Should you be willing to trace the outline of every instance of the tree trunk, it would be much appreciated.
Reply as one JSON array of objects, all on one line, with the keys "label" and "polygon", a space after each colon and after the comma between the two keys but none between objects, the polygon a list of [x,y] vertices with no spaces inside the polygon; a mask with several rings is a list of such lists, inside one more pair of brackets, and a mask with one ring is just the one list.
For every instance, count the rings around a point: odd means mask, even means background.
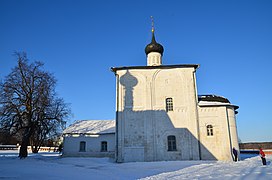
[{"label": "tree trunk", "polygon": [[40,147],[41,147],[44,140],[39,138],[39,136],[37,137],[35,137],[35,134],[32,134],[32,137],[30,139],[30,143],[32,151],[32,153],[38,153],[40,149]]},{"label": "tree trunk", "polygon": [[33,146],[32,147],[32,153],[38,153],[39,150],[37,145]]},{"label": "tree trunk", "polygon": [[22,139],[22,143],[19,151],[19,155],[20,159],[25,158],[28,156],[28,151],[27,149],[29,144],[30,136],[31,132],[30,134],[30,130],[26,129],[23,135]]},{"label": "tree trunk", "polygon": [[31,151],[36,154],[37,152],[38,154],[38,149],[36,148]]},{"label": "tree trunk", "polygon": [[29,139],[28,137],[23,137],[21,146],[19,151],[19,155],[20,159],[25,158],[28,156],[28,151],[27,150]]}]

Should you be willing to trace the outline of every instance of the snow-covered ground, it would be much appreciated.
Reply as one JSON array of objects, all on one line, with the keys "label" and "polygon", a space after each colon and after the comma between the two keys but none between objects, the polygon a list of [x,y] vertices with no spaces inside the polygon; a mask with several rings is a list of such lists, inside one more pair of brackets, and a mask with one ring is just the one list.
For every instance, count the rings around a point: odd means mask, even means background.
[{"label": "snow-covered ground", "polygon": [[27,158],[23,160],[20,160],[16,151],[0,151],[0,179],[28,179],[26,180],[37,179],[41,180],[44,179],[48,180],[57,179],[55,180],[68,179],[80,180],[89,179],[148,179],[213,179],[272,179],[272,157],[271,155],[267,157],[268,166],[263,166],[261,163],[261,159],[257,156],[245,159],[236,163],[232,162],[202,161],[176,161],[154,162],[146,162],[124,163],[118,164],[107,158],[62,158],[56,153],[46,153],[32,154]]}]

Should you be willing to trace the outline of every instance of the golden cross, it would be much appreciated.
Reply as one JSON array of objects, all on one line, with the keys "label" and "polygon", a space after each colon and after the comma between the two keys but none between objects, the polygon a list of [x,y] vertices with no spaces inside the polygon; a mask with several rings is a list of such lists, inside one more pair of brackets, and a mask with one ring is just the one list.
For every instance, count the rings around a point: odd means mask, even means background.
[{"label": "golden cross", "polygon": [[152,32],[154,32],[154,21],[153,16],[151,16],[152,28]]}]

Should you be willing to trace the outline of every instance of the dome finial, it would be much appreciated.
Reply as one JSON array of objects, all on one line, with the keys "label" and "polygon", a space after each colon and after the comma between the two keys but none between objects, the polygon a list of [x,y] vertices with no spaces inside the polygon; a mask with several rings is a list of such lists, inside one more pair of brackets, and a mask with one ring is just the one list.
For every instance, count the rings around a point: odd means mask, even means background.
[{"label": "dome finial", "polygon": [[151,29],[152,33],[152,42],[155,43],[156,43],[155,36],[154,30],[155,32],[154,23],[154,19],[152,15],[151,17],[152,31]]},{"label": "dome finial", "polygon": [[155,30],[154,29],[154,20],[152,15],[151,17],[152,28],[152,32],[153,34]]},{"label": "dome finial", "polygon": [[151,16],[152,30],[152,36],[151,43],[146,46],[145,51],[146,55],[150,53],[151,52],[157,52],[161,54],[162,56],[163,54],[163,52],[164,50],[162,45],[156,42],[155,38],[155,34],[154,32],[155,30],[154,25],[154,21],[153,16]]}]

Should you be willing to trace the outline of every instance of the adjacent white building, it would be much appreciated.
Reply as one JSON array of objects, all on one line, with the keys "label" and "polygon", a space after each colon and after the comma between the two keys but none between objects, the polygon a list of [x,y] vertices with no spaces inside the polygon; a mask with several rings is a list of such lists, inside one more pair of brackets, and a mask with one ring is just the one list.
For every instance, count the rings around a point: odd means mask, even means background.
[{"label": "adjacent white building", "polygon": [[115,73],[116,79],[116,142],[117,146],[116,151],[116,162],[146,161],[183,160],[232,160],[232,147],[239,149],[235,117],[237,106],[233,105],[224,97],[213,95],[198,96],[196,80],[196,71],[200,65],[194,64],[162,65],[163,46],[156,42],[154,32],[152,28],[152,42],[146,46],[145,50],[147,57],[147,66],[115,67],[111,69]]},{"label": "adjacent white building", "polygon": [[79,156],[100,157],[114,157],[115,153],[115,120],[79,120],[64,130],[63,135],[63,156]]}]

